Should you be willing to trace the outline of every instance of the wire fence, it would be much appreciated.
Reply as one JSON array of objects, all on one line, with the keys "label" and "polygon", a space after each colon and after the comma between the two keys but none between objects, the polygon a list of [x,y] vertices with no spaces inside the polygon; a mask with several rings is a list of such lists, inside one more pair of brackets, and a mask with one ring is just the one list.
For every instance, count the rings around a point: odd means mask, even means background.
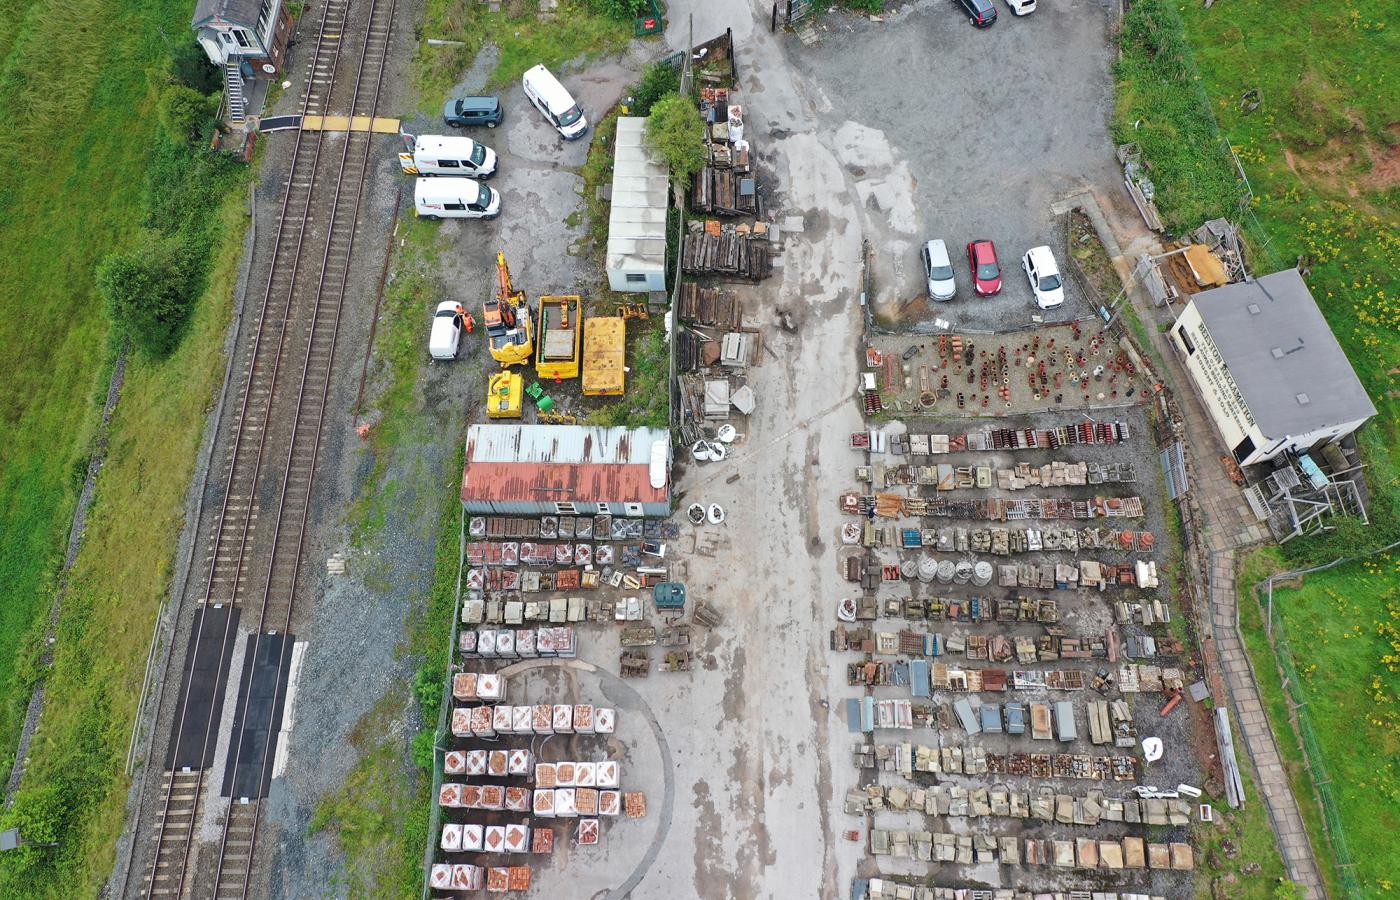
[{"label": "wire fence", "polygon": [[[1324,571],[1363,557],[1342,557],[1316,567],[1276,574],[1255,585],[1253,589],[1257,601],[1261,587],[1267,591],[1267,602],[1264,608],[1264,624],[1282,679],[1282,688],[1296,722],[1295,728],[1324,822],[1324,829],[1332,853],[1337,885],[1346,897],[1361,897],[1362,893],[1340,812],[1340,803],[1333,786],[1306,697],[1302,691],[1302,684],[1286,623],[1274,610],[1273,589],[1274,583]],[[1400,546],[1400,542],[1395,542],[1374,552],[1383,554]]]}]

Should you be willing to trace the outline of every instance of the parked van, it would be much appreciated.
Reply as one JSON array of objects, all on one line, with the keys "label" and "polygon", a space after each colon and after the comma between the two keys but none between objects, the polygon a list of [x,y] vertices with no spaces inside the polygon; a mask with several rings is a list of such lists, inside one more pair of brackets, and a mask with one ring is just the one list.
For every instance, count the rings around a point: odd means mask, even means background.
[{"label": "parked van", "polygon": [[582,136],[587,132],[588,123],[580,107],[556,77],[544,65],[536,65],[524,74],[522,81],[525,94],[533,104],[559,132],[566,139],[572,140]]},{"label": "parked van", "polygon": [[466,137],[431,135],[415,136],[404,134],[405,151],[399,153],[399,160],[405,173],[428,176],[440,175],[488,178],[496,172],[497,157],[494,151],[482,144]]},{"label": "parked van", "polygon": [[501,202],[499,193],[483,184],[468,178],[436,178],[418,177],[415,186],[415,206],[418,216],[429,219],[452,218],[494,218],[499,214]]}]

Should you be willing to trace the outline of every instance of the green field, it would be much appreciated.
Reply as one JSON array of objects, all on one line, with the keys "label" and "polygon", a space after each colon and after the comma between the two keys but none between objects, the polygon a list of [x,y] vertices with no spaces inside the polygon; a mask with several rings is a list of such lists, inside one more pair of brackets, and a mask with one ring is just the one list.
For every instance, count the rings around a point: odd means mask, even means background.
[{"label": "green field", "polygon": [[[171,40],[187,40],[188,3],[82,0],[61,6],[25,0],[0,0],[0,217],[0,384],[5,441],[0,446],[0,681],[8,698],[0,709],[0,741],[8,765],[31,685],[39,674],[38,650],[78,489],[92,448],[117,344],[93,283],[94,266],[108,252],[129,246],[142,226],[185,227],[184,213],[199,220],[189,233],[214,264],[197,275],[205,297],[186,328],[183,346],[163,362],[134,354],[108,435],[108,454],[60,618],[52,668],[46,674],[47,701],[21,788],[0,822],[20,825],[28,841],[58,841],[53,849],[26,848],[0,857],[0,896],[93,896],[110,871],[127,791],[122,769],[154,619],[167,587],[186,494],[207,409],[222,375],[222,353],[245,218],[239,200],[221,201],[240,177],[220,165],[196,177],[161,146],[154,109],[170,67]],[[151,221],[169,200],[179,205],[173,218]]]},{"label": "green field", "polygon": [[[1295,0],[1242,0],[1212,7],[1145,0],[1133,4],[1125,22],[1114,132],[1118,140],[1135,140],[1142,146],[1165,220],[1174,231],[1194,229],[1206,216],[1240,216],[1232,200],[1244,194],[1224,145],[1234,147],[1254,194],[1243,223],[1257,272],[1292,267],[1301,255],[1311,267],[1308,283],[1380,412],[1361,434],[1373,496],[1371,529],[1343,528],[1333,536],[1292,542],[1286,552],[1296,560],[1320,561],[1364,547],[1378,548],[1400,537],[1400,264],[1400,55],[1400,27],[1386,27],[1387,0],[1361,0],[1331,5]],[[1260,106],[1252,112],[1242,108],[1241,97],[1250,89],[1259,90]]]},{"label": "green field", "polygon": [[[1274,271],[1302,261],[1312,267],[1308,282],[1379,411],[1360,435],[1371,493],[1371,528],[1340,521],[1335,531],[1253,557],[1241,577],[1242,589],[1268,573],[1372,550],[1400,538],[1400,203],[1400,38],[1389,0],[1357,0],[1331,5],[1292,0],[1240,0],[1212,6],[1137,0],[1125,19],[1114,136],[1140,143],[1158,189],[1158,203],[1170,228],[1180,233],[1217,214],[1242,220],[1256,271]],[[1270,716],[1332,892],[1342,896],[1353,884],[1368,897],[1393,893],[1400,865],[1396,842],[1400,746],[1400,598],[1400,573],[1392,557],[1376,557],[1308,577],[1301,586],[1275,592],[1275,637],[1286,635],[1298,670],[1287,682],[1301,708],[1308,754],[1301,748],[1289,697],[1258,608],[1247,594],[1241,597],[1241,622]],[[1336,797],[1328,812],[1320,808],[1312,779],[1325,768],[1322,789]],[[1234,198],[1249,198],[1225,146],[1235,149],[1253,196],[1240,208]],[[1333,843],[1357,863],[1353,868],[1333,869]],[[1259,108],[1247,110],[1241,99],[1258,90]]]},{"label": "green field", "polygon": [[[1277,672],[1261,678],[1261,688],[1307,817],[1314,840],[1327,853],[1322,822],[1304,768],[1304,756],[1287,715],[1296,704],[1306,722],[1305,739],[1316,777],[1331,795],[1341,829],[1341,842],[1355,866],[1332,875],[1335,882],[1352,876],[1364,896],[1390,896],[1400,885],[1400,846],[1393,837],[1400,829],[1400,556],[1391,552],[1305,577],[1302,584],[1276,585],[1273,596],[1274,640],[1288,648],[1284,671],[1289,676],[1289,703]],[[1256,669],[1274,666],[1257,605],[1243,622]],[[1253,599],[1241,597],[1242,606]]]}]

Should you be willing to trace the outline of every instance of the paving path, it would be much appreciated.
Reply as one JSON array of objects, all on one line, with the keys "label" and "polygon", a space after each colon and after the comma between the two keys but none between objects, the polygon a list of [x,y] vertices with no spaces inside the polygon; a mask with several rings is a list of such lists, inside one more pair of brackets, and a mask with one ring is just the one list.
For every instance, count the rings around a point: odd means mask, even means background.
[{"label": "paving path", "polygon": [[1290,879],[1302,887],[1308,900],[1321,900],[1327,896],[1312,848],[1257,687],[1256,678],[1245,649],[1238,624],[1236,573],[1237,551],[1271,539],[1266,525],[1255,518],[1241,491],[1231,482],[1219,458],[1226,451],[1164,336],[1153,329],[1153,341],[1167,362],[1167,376],[1176,387],[1175,396],[1185,421],[1191,488],[1200,516],[1200,532],[1209,560],[1208,592],[1211,630],[1205,653],[1210,661],[1212,694],[1229,696],[1236,723],[1254,764],[1259,784]]}]

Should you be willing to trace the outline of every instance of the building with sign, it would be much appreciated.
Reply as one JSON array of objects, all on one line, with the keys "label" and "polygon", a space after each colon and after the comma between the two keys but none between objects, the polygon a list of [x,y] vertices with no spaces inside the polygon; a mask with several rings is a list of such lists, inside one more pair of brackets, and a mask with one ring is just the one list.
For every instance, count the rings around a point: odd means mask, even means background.
[{"label": "building with sign", "polygon": [[1268,461],[1286,452],[1299,453],[1316,450],[1357,430],[1376,410],[1297,269],[1291,269],[1195,294],[1173,324],[1170,338],[1208,412],[1237,462],[1243,466]]}]

